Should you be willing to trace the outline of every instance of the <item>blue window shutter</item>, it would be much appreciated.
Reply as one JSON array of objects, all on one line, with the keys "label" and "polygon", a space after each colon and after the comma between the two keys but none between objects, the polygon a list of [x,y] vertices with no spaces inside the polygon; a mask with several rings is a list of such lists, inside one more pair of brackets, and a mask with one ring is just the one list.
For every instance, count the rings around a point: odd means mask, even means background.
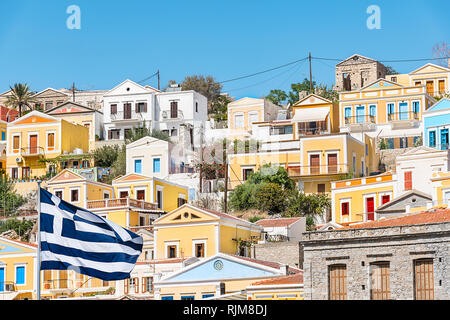
[{"label": "blue window shutter", "polygon": [[436,145],[436,132],[434,131],[429,131],[429,147],[435,147]]},{"label": "blue window shutter", "polygon": [[6,140],[6,132],[2,131],[1,140],[4,141]]},{"label": "blue window shutter", "polygon": [[173,296],[164,296],[160,298],[162,299],[160,300],[173,300]]},{"label": "blue window shutter", "polygon": [[153,172],[158,173],[156,172],[160,172],[160,159],[158,158],[154,159],[153,160]]},{"label": "blue window shutter", "polygon": [[25,267],[23,266],[19,266],[21,267],[16,267],[16,284],[18,285],[25,284]]},{"label": "blue window shutter", "polygon": [[142,173],[142,160],[135,160],[135,173]]}]

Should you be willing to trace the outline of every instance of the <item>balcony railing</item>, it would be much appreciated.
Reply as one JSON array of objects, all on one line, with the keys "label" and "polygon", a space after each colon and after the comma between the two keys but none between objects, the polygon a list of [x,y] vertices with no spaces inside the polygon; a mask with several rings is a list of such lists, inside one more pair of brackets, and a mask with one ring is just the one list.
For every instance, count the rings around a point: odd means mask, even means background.
[{"label": "balcony railing", "polygon": [[328,164],[326,165],[320,165],[298,166],[294,166],[288,167],[288,175],[291,177],[305,176],[309,175],[332,174],[343,174],[348,172],[348,164]]},{"label": "balcony railing", "polygon": [[355,116],[347,116],[343,119],[345,119],[345,123],[346,125],[353,124],[373,123],[376,123],[375,118],[375,116],[371,115],[359,115]]},{"label": "balcony railing", "polygon": [[317,121],[315,122],[300,122],[297,124],[298,128],[298,134],[301,135],[315,135],[326,134],[328,133],[327,122],[325,121]]},{"label": "balcony railing", "polygon": [[166,110],[161,112],[162,119],[163,121],[172,120],[178,120],[183,119],[184,116],[182,110],[177,110],[176,115],[176,117],[170,110]]},{"label": "balcony railing", "polygon": [[53,279],[51,280],[44,280],[43,283],[43,289],[46,290],[64,289],[68,289],[72,288],[73,281],[71,280],[73,279]]},{"label": "balcony railing", "polygon": [[417,112],[398,112],[394,113],[389,113],[388,116],[388,121],[415,120],[419,120],[419,113]]},{"label": "balcony railing", "polygon": [[43,155],[45,154],[45,150],[43,147],[37,146],[32,146],[30,147],[22,147],[21,150],[21,155],[24,156],[38,156]]},{"label": "balcony railing", "polygon": [[112,121],[129,120],[142,120],[143,118],[143,113],[146,113],[144,112],[137,112],[133,111],[129,112],[119,111],[115,113],[112,113],[110,116]]},{"label": "balcony railing", "polygon": [[148,202],[142,200],[132,199],[128,197],[126,198],[109,199],[97,200],[92,200],[87,202],[87,209],[100,209],[109,208],[126,207],[130,207],[148,210],[158,210],[157,204]]}]

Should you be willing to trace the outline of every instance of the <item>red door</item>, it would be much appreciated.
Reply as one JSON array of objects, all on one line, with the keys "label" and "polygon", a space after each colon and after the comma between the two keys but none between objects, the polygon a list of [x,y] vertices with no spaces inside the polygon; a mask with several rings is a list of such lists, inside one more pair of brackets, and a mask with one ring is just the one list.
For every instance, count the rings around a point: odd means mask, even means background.
[{"label": "red door", "polygon": [[366,204],[367,220],[374,220],[374,198],[372,197],[368,198],[366,198]]}]

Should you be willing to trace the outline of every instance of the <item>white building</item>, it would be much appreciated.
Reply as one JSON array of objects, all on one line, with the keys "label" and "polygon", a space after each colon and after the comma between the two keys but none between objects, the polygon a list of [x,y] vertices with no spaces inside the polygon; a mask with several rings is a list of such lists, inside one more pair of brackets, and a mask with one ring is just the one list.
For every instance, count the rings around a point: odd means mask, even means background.
[{"label": "white building", "polygon": [[295,218],[283,218],[267,219],[263,219],[256,221],[256,224],[263,227],[265,235],[265,240],[274,241],[300,241],[302,233],[306,231],[306,217],[297,217]]},{"label": "white building", "polygon": [[180,87],[169,87],[165,93],[149,86],[142,86],[130,80],[126,80],[105,94],[103,107],[104,117],[105,136],[107,140],[119,139],[123,140],[132,128],[145,126],[150,129],[157,129],[167,133],[173,142],[192,150],[199,147],[203,140],[205,123],[207,119],[207,99],[202,95],[192,90],[182,91]]}]

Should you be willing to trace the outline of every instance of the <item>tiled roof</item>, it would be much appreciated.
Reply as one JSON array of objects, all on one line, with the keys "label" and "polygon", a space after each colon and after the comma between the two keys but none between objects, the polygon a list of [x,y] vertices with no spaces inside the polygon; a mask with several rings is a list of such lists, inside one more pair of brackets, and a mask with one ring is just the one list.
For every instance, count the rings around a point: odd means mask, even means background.
[{"label": "tiled roof", "polygon": [[411,214],[398,217],[387,218],[369,222],[359,223],[349,225],[338,230],[348,229],[365,228],[371,228],[388,227],[410,225],[422,224],[437,223],[450,222],[450,209],[433,209],[427,211],[416,213]]},{"label": "tiled roof", "polygon": [[264,219],[256,221],[256,225],[257,224],[264,227],[285,227],[291,225],[301,219],[299,218],[280,218],[276,219]]},{"label": "tiled roof", "polygon": [[205,209],[201,208],[201,210],[203,210],[218,216],[224,218],[232,219],[237,221],[244,222],[251,224],[252,223],[243,219],[238,218],[232,215],[228,214],[218,211],[210,209]]},{"label": "tiled roof", "polygon": [[151,260],[145,261],[137,261],[136,264],[139,265],[154,264],[173,263],[179,263],[184,261],[188,259],[186,258],[170,258],[166,259]]},{"label": "tiled roof", "polygon": [[291,275],[279,277],[272,278],[260,281],[255,282],[250,285],[255,286],[262,285],[260,286],[269,285],[274,285],[295,284],[303,284],[303,272],[298,272],[298,273]]},{"label": "tiled roof", "polygon": [[[3,239],[13,242],[16,242],[17,243],[26,245],[37,248],[39,246],[36,244],[30,243],[17,240],[15,240],[8,238],[4,237]],[[1,237],[0,239],[2,239]]]},{"label": "tiled roof", "polygon": [[[263,265],[269,267],[277,269],[279,269],[284,265],[277,262],[262,260],[251,258],[235,255],[231,255],[231,256],[250,262]],[[291,274],[295,274],[301,272],[302,272],[302,270],[289,266],[288,268],[288,272]]]}]

